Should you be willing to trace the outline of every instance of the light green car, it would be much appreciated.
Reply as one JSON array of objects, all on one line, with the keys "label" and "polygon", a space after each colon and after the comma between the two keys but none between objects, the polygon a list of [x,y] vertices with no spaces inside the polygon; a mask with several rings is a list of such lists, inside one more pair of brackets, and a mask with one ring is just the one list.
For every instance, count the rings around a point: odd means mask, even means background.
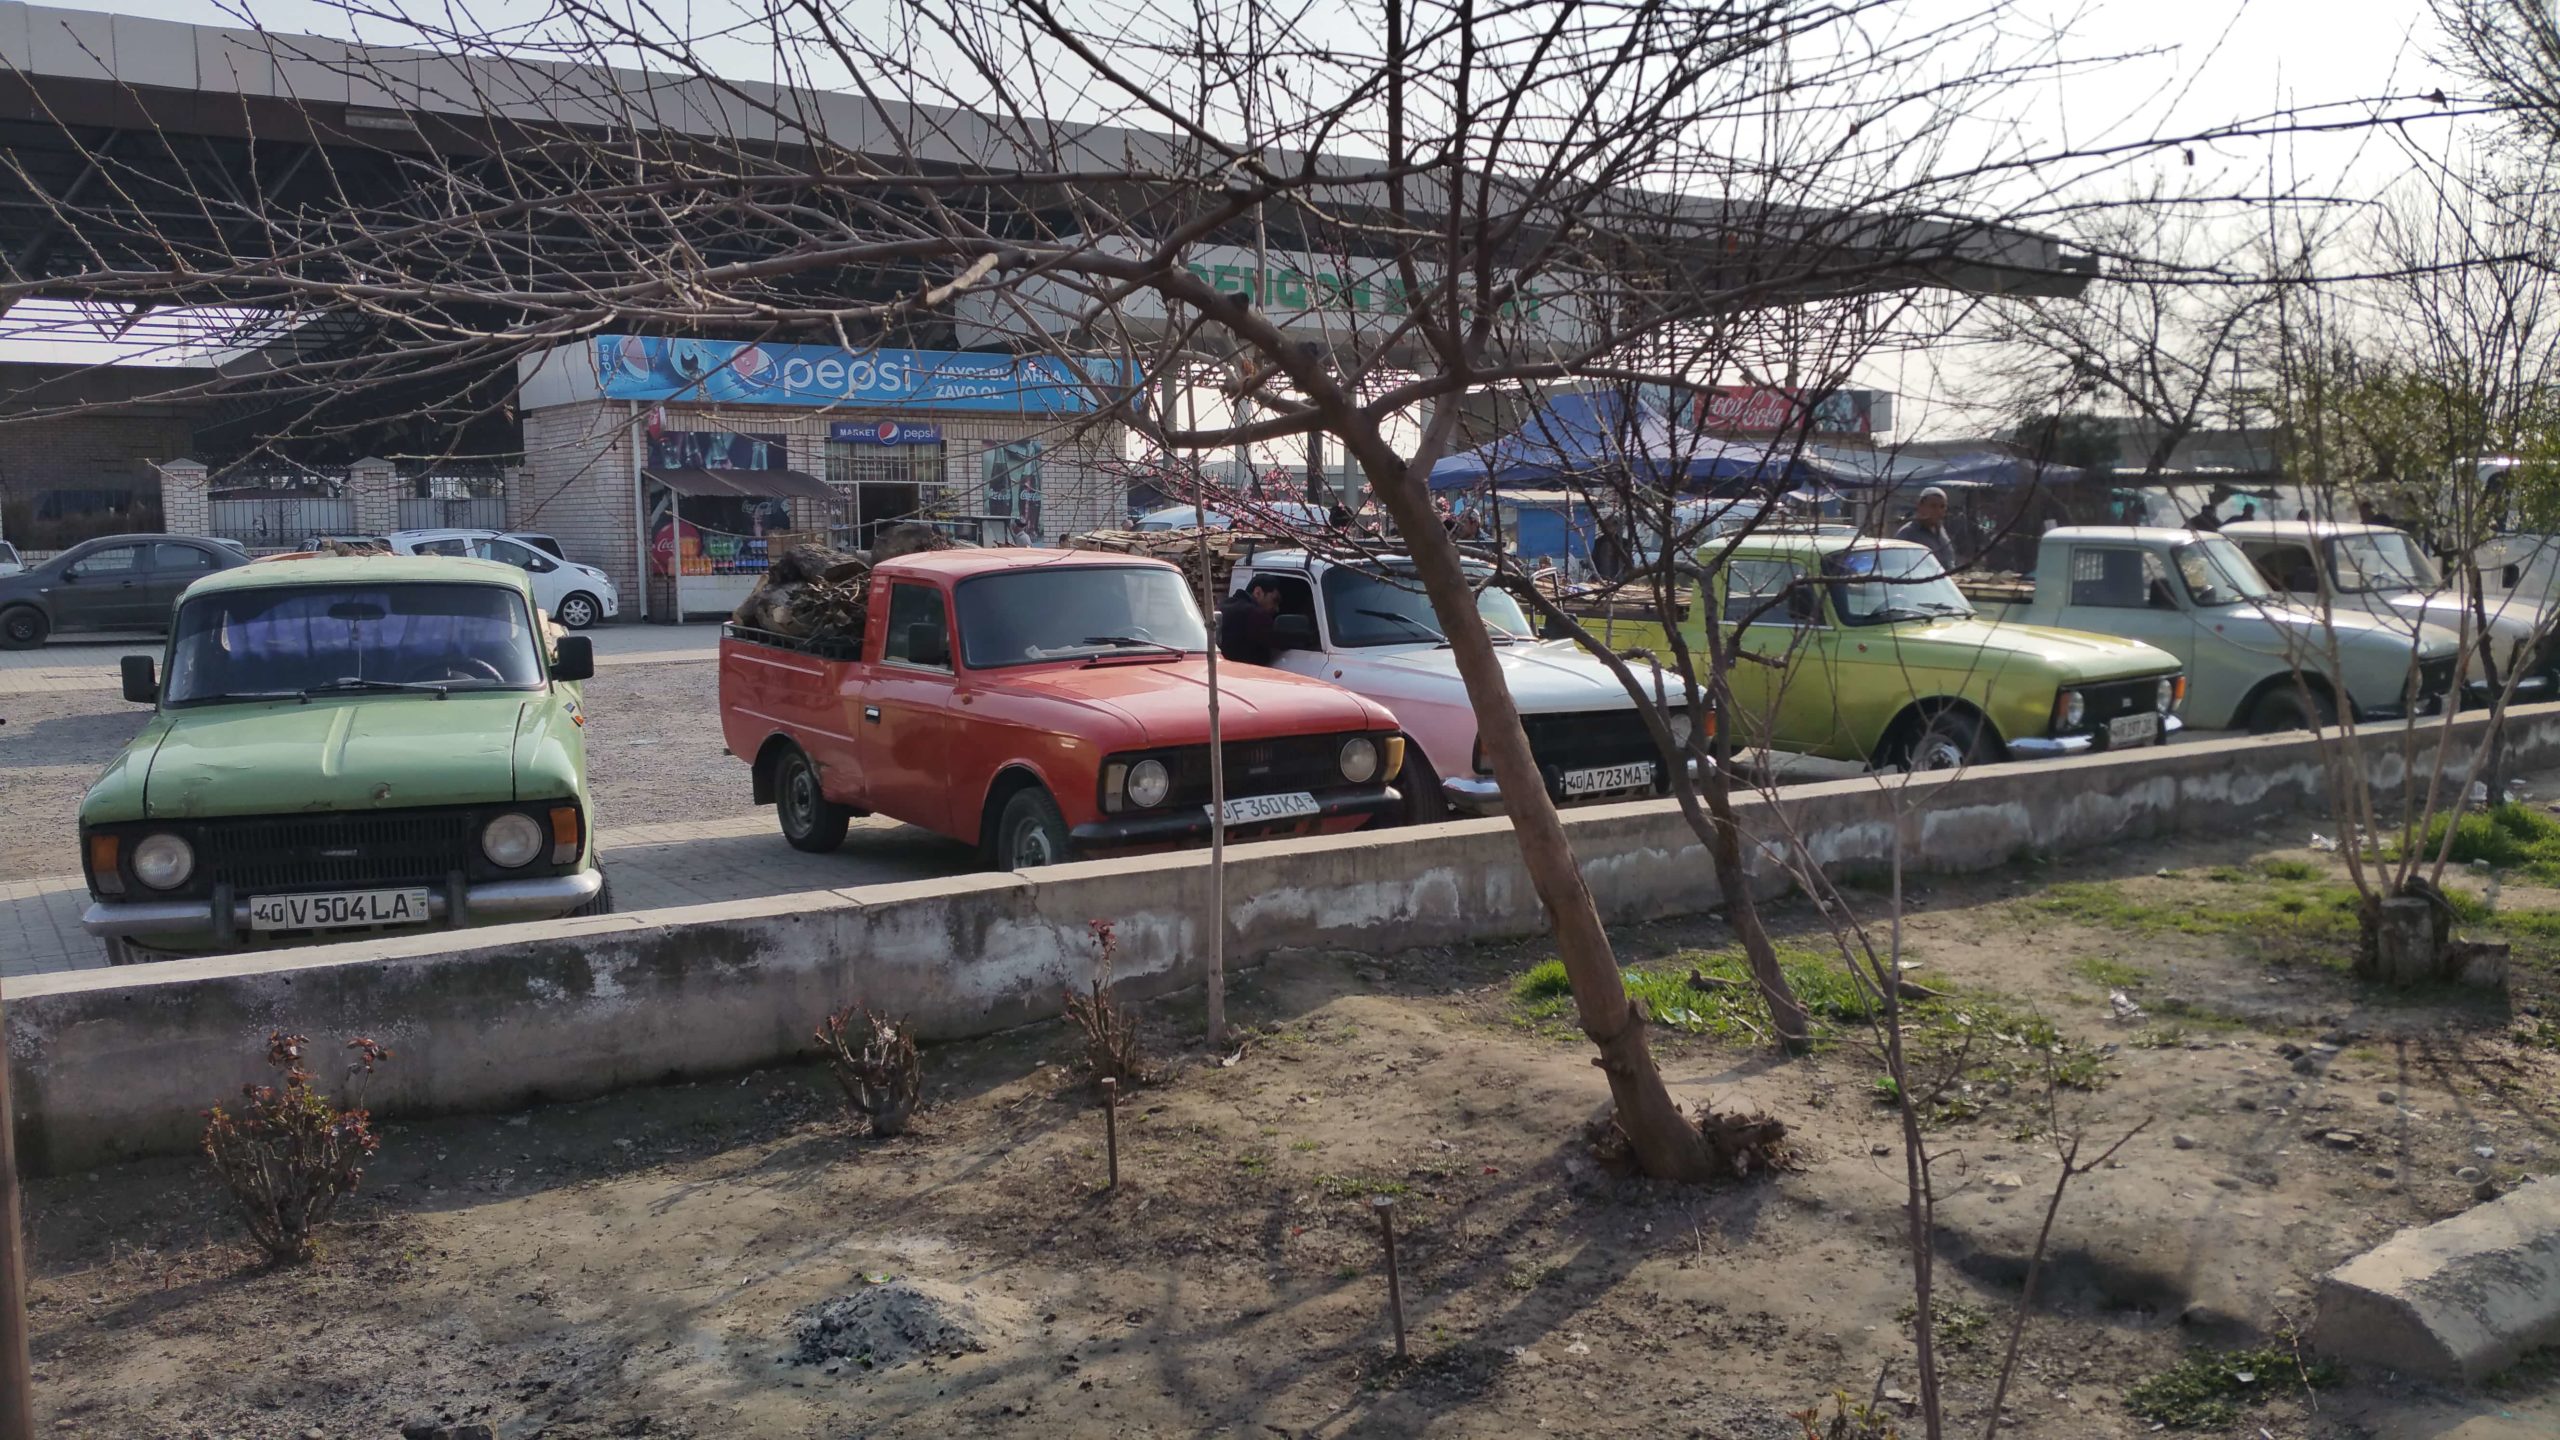
[{"label": "light green car", "polygon": [[[1841,533],[1760,534],[1700,551],[1700,563],[1714,566],[1706,594],[1747,657],[1727,670],[1734,711],[1725,718],[1741,744],[1883,767],[1938,769],[2010,759],[2040,759],[2164,742],[2183,727],[2174,711],[2184,692],[2181,667],[2173,655],[2139,642],[2075,632],[1981,621],[1925,547]],[[1703,655],[1704,604],[1684,622],[1684,640]]]},{"label": "light green car", "polygon": [[592,648],[582,636],[551,637],[520,570],[480,560],[367,556],[283,559],[226,570],[192,584],[178,599],[161,679],[148,656],[125,659],[125,698],[155,704],[155,716],[91,786],[79,810],[80,847],[91,900],[82,921],[118,962],[151,958],[154,950],[221,950],[435,926],[455,927],[604,911],[611,903],[593,842],[579,682],[593,673]]}]

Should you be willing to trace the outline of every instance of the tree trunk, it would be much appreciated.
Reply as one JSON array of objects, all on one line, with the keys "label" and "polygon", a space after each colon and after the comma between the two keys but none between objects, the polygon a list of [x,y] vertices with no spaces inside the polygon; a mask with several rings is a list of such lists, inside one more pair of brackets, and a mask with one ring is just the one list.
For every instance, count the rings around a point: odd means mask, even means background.
[{"label": "tree trunk", "polygon": [[1742,854],[1742,834],[1734,818],[1726,780],[1720,774],[1703,777],[1701,785],[1712,823],[1705,840],[1730,922],[1769,1011],[1780,1050],[1791,1055],[1802,1055],[1810,1051],[1809,1015],[1783,974],[1772,942],[1762,922]]},{"label": "tree trunk", "polygon": [[1396,525],[1451,648],[1478,722],[1480,743],[1499,783],[1525,867],[1549,917],[1582,1028],[1600,1054],[1595,1062],[1608,1078],[1617,1122],[1640,1169],[1657,1178],[1706,1179],[1715,1174],[1712,1155],[1696,1125],[1679,1111],[1651,1058],[1643,1017],[1625,991],[1611,944],[1539,772],[1454,544],[1430,508],[1418,462],[1413,473],[1381,442],[1358,434],[1346,440]]}]

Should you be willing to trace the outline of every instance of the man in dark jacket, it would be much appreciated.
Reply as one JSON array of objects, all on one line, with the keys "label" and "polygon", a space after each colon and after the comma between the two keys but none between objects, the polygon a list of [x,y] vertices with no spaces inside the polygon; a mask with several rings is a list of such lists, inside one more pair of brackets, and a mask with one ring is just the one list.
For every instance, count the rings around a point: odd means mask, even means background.
[{"label": "man in dark jacket", "polygon": [[1922,545],[1929,549],[1937,559],[1942,573],[1951,574],[1958,568],[1954,549],[1946,528],[1949,499],[1944,489],[1933,486],[1923,490],[1917,499],[1911,520],[1898,529],[1893,538]]},{"label": "man in dark jacket", "polygon": [[1243,590],[1234,592],[1219,609],[1217,641],[1221,655],[1234,663],[1268,666],[1273,663],[1277,651],[1272,638],[1281,595],[1280,584],[1270,576],[1256,575]]}]

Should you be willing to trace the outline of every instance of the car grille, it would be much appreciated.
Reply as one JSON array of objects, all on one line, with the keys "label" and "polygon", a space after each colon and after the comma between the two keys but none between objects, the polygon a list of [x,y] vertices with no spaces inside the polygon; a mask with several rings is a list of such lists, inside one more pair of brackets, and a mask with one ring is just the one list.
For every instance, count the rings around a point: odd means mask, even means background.
[{"label": "car grille", "polygon": [[[1225,793],[1229,798],[1337,789],[1346,784],[1339,767],[1340,750],[1351,734],[1301,736],[1259,740],[1231,740],[1224,743]],[[1208,750],[1205,745],[1159,754],[1171,770],[1171,803],[1199,805],[1210,801]]]},{"label": "car grille", "polygon": [[1522,723],[1533,755],[1553,790],[1565,771],[1647,761],[1659,763],[1661,757],[1637,709],[1617,709],[1522,716]]},{"label": "car grille", "polygon": [[2085,710],[2084,728],[2103,730],[2111,720],[2157,710],[2160,676],[2152,676],[2140,680],[2081,687]]},{"label": "car grille", "polygon": [[453,811],[264,817],[199,822],[196,843],[205,883],[228,883],[239,896],[309,889],[442,885],[450,872],[469,868],[476,851],[473,813]]}]

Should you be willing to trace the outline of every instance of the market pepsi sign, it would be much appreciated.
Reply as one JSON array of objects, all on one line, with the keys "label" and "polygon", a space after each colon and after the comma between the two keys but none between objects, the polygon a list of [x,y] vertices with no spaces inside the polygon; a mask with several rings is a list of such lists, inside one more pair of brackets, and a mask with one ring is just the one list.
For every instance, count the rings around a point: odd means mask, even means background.
[{"label": "market pepsi sign", "polygon": [[942,428],[937,424],[889,420],[876,421],[839,421],[831,424],[829,438],[832,443],[879,446],[894,446],[940,444],[943,440]]},{"label": "market pepsi sign", "polygon": [[1126,361],[1041,354],[1024,355],[883,348],[860,351],[825,346],[734,342],[676,337],[608,335],[592,339],[599,393],[606,399],[809,406],[879,406],[915,410],[984,411],[1023,415],[1091,413],[1121,399],[1138,383],[1137,367]]}]

